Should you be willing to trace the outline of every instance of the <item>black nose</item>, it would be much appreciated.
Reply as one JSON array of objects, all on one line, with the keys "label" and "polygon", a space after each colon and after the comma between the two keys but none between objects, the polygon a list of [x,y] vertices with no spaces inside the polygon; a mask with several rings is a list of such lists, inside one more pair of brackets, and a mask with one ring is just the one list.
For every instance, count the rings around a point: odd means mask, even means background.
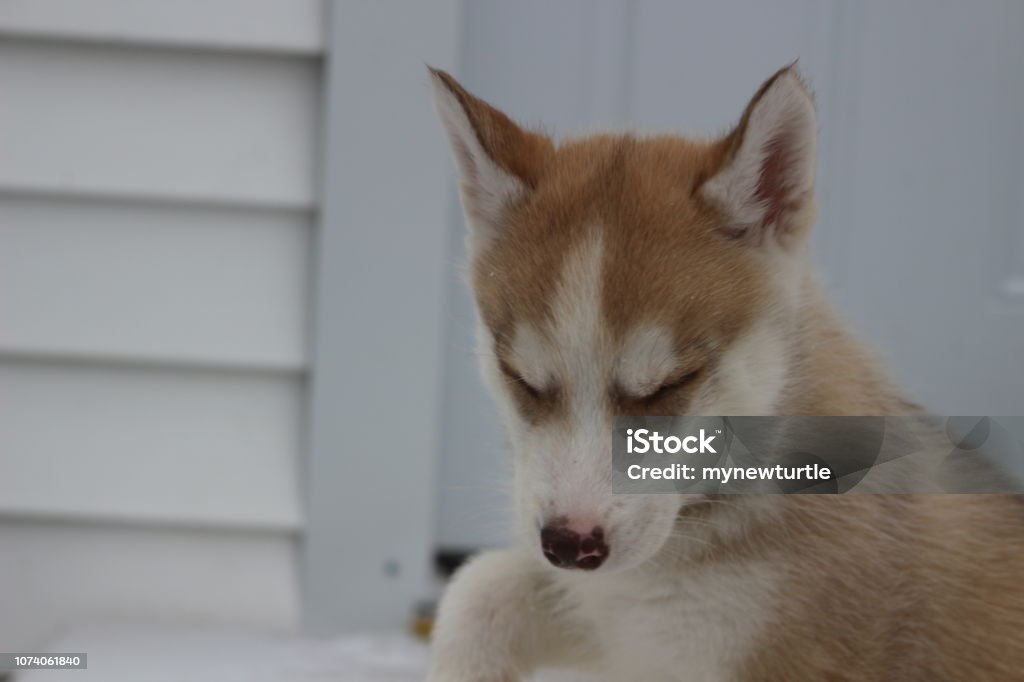
[{"label": "black nose", "polygon": [[608,556],[609,550],[604,538],[604,533],[602,527],[595,527],[585,536],[562,525],[547,525],[541,531],[541,543],[545,557],[555,566],[568,569],[575,568],[586,570],[593,570],[599,567]]}]

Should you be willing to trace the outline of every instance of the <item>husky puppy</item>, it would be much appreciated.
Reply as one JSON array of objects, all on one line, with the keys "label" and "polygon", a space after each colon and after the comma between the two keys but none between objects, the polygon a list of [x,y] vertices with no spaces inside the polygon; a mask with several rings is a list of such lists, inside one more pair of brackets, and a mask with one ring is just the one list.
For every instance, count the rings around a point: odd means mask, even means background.
[{"label": "husky puppy", "polygon": [[915,411],[832,313],[812,274],[806,247],[814,215],[816,111],[796,68],[786,67],[764,82],[729,134],[710,140],[668,136],[598,135],[560,142],[523,128],[467,91],[445,72],[431,70],[434,99],[460,173],[485,379],[498,404],[513,452],[519,546],[478,556],[458,572],[443,598],[433,644],[432,682],[513,682],[545,666],[566,666],[590,679],[623,682],[1024,680],[1024,503],[1010,496],[886,495],[612,495],[610,451],[614,415],[898,415]]}]

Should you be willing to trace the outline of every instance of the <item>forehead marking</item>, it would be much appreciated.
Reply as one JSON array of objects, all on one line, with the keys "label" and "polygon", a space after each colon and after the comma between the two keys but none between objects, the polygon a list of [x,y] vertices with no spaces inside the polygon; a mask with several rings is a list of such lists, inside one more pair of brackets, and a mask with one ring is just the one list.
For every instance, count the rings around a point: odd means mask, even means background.
[{"label": "forehead marking", "polygon": [[578,417],[600,408],[609,377],[630,395],[643,395],[656,389],[679,365],[672,333],[661,327],[641,326],[629,332],[614,358],[611,336],[602,313],[602,239],[593,237],[571,252],[565,260],[551,303],[551,314],[543,331],[526,322],[517,325],[511,346],[511,362],[529,383],[538,388],[550,386],[556,379],[567,382],[570,400]]},{"label": "forehead marking", "polygon": [[550,335],[556,351],[561,373],[567,383],[572,412],[579,420],[600,411],[606,389],[603,368],[608,355],[609,333],[602,318],[602,271],[603,250],[602,239],[599,232],[583,242],[566,257],[551,305]]}]

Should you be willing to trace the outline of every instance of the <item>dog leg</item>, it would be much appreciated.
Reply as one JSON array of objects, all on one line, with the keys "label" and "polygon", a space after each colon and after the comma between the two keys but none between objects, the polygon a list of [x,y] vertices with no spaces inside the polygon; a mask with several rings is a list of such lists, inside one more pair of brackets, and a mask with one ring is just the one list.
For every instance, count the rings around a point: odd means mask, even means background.
[{"label": "dog leg", "polygon": [[556,608],[561,598],[546,571],[535,559],[513,550],[485,553],[475,558],[456,573],[442,600],[433,637],[430,682],[517,682],[540,665],[570,660],[580,655],[582,647],[582,628],[568,621],[566,608]]}]

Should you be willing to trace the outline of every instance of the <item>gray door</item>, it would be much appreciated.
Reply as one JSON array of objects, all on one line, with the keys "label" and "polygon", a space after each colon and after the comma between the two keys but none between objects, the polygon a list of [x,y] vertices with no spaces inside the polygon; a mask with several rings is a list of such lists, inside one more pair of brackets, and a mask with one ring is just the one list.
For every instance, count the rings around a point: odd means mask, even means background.
[{"label": "gray door", "polygon": [[[813,245],[823,278],[848,319],[913,396],[936,411],[951,414],[1024,414],[1024,93],[1024,3],[1002,0],[967,3],[912,0],[858,3],[810,0],[731,0],[727,2],[478,2],[466,4],[461,76],[469,87],[526,124],[542,121],[557,136],[611,126],[714,134],[731,125],[762,79],[797,57],[817,96],[821,129],[818,194],[821,207]],[[438,543],[452,548],[500,544],[507,538],[506,455],[491,404],[477,378],[472,332],[473,310],[462,278],[452,270],[439,483]],[[453,200],[452,262],[461,263],[462,224]]]}]

